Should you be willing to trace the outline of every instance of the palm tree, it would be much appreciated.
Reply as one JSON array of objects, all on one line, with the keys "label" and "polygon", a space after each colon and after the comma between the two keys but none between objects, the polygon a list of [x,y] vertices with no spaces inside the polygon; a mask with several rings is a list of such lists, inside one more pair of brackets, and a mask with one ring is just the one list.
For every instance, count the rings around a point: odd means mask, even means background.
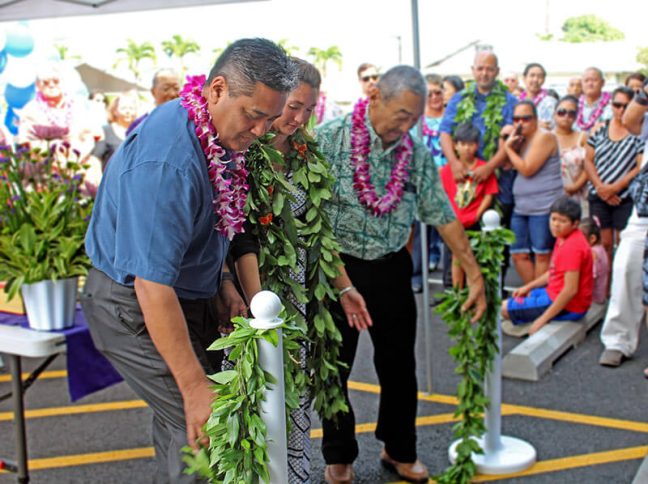
[{"label": "palm tree", "polygon": [[81,58],[78,54],[71,54],[69,47],[63,44],[59,43],[55,43],[54,48],[57,52],[61,61],[70,60],[80,60]]},{"label": "palm tree", "polygon": [[198,43],[189,39],[183,39],[180,35],[176,34],[169,40],[161,41],[162,49],[169,58],[177,57],[180,61],[182,74],[184,75],[185,68],[184,61],[184,57],[189,54],[198,53],[201,49]]},{"label": "palm tree", "polygon": [[333,45],[326,49],[322,49],[315,47],[311,47],[308,52],[307,55],[313,58],[314,65],[320,70],[322,77],[326,77],[326,70],[328,62],[334,62],[340,71],[342,67],[342,54],[340,50],[337,46]]},{"label": "palm tree", "polygon": [[127,39],[127,47],[116,49],[116,53],[121,55],[122,57],[118,58],[113,67],[115,67],[125,60],[128,64],[128,68],[134,75],[138,82],[141,80],[139,66],[141,61],[145,59],[150,59],[155,63],[157,59],[155,49],[150,42],[145,42],[138,44],[131,39]]},{"label": "palm tree", "polygon": [[295,56],[299,51],[299,47],[294,45],[289,45],[290,41],[286,38],[279,39],[276,43],[286,51],[288,55],[293,56]]}]

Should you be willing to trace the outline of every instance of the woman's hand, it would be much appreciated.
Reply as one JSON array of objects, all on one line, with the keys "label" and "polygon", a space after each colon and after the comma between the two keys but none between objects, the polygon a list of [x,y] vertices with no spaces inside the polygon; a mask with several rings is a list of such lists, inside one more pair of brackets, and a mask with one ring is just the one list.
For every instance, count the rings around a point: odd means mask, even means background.
[{"label": "woman's hand", "polygon": [[604,201],[611,205],[618,205],[619,198],[616,194],[616,190],[614,186],[609,184],[600,184],[596,189],[598,196]]},{"label": "woman's hand", "polygon": [[365,301],[362,295],[354,287],[349,291],[344,293],[340,298],[340,303],[346,315],[349,326],[360,331],[367,329],[373,325],[372,320],[367,309]]}]

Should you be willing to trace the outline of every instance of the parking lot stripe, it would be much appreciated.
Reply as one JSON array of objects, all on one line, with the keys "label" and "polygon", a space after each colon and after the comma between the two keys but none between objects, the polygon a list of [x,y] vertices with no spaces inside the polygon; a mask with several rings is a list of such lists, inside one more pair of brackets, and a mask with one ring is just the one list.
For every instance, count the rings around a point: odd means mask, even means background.
[{"label": "parking lot stripe", "polygon": [[[538,462],[533,466],[527,470],[519,473],[500,475],[487,475],[479,474],[473,478],[472,482],[482,482],[497,481],[534,475],[567,470],[578,468],[619,462],[644,458],[648,453],[648,446],[640,446],[596,453],[579,455],[569,457],[547,460]],[[393,484],[407,484],[404,480],[390,483]],[[429,483],[437,482],[430,478]]]},{"label": "parking lot stripe", "polygon": [[[67,377],[67,370],[55,370],[53,371],[47,371],[40,374],[38,378],[41,379],[46,379],[63,378]],[[11,375],[8,374],[4,375],[0,375],[0,383],[7,382],[11,382]],[[31,374],[24,372],[22,375],[23,380],[29,377]]]},{"label": "parking lot stripe", "polygon": [[[146,403],[141,400],[129,400],[127,401],[120,401],[82,405],[73,405],[67,406],[25,410],[25,417],[29,419],[34,418],[50,417],[55,416],[63,416],[76,414],[124,410],[147,407]],[[13,412],[0,412],[0,421],[4,421],[13,420]]]}]

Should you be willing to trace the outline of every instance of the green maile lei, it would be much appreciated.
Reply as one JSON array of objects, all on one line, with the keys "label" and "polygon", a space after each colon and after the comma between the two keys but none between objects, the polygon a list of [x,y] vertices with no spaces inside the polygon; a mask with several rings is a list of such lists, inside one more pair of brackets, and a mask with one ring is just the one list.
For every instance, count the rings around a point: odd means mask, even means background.
[{"label": "green maile lei", "polygon": [[[321,203],[330,198],[334,179],[312,136],[302,129],[289,138],[290,152],[285,156],[270,145],[273,135],[267,135],[253,144],[246,156],[250,189],[246,209],[250,231],[257,237],[260,247],[259,264],[262,287],[277,293],[284,305],[283,344],[284,348],[286,412],[298,407],[300,398],[308,387],[316,409],[321,418],[334,419],[339,411],[349,411],[341,390],[340,369],[345,365],[338,360],[342,338],[328,309],[329,303],[337,298],[331,282],[342,263],[338,255],[340,249],[334,237],[332,228]],[[275,382],[274,377],[261,369],[258,360],[258,339],[264,339],[276,345],[279,339],[276,330],[254,330],[245,318],[234,318],[234,332],[216,341],[210,348],[215,350],[230,349],[228,359],[234,363],[234,370],[223,371],[211,376],[217,396],[212,406],[212,413],[205,427],[205,433],[210,441],[209,446],[194,453],[187,446],[184,459],[188,464],[187,473],[196,473],[212,482],[247,483],[256,480],[269,481],[266,426],[260,416],[260,405],[268,385]],[[302,219],[295,219],[289,203],[294,197],[295,186],[301,187],[307,194],[307,209]],[[297,250],[300,246],[306,250],[307,268],[305,288],[293,280],[289,270],[297,270]],[[300,367],[300,349],[305,338],[310,343],[306,373]],[[297,302],[306,304],[307,314],[305,319],[290,300],[291,294]],[[291,183],[283,174],[292,173]]]},{"label": "green maile lei", "polygon": [[[212,412],[204,428],[205,435],[209,438],[209,445],[194,453],[189,446],[183,448],[184,454],[183,459],[188,465],[186,473],[197,474],[211,482],[244,484],[261,481],[268,483],[270,479],[268,467],[267,428],[261,416],[261,402],[265,399],[266,389],[277,382],[275,377],[262,369],[259,360],[259,340],[265,340],[277,347],[279,339],[278,329],[262,330],[252,328],[247,318],[233,318],[234,331],[226,337],[218,339],[207,349],[212,350],[229,350],[228,359],[234,363],[234,369],[223,371],[209,377],[213,384],[212,388],[216,395],[212,405]],[[300,346],[299,340],[304,339],[303,329],[291,319],[286,319],[281,327],[285,352],[296,352]],[[286,379],[286,401],[298,401],[300,388],[289,384]]]},{"label": "green maile lei", "polygon": [[[331,198],[334,179],[330,174],[328,164],[318,149],[316,142],[306,129],[300,129],[288,138],[289,151],[285,156],[271,145],[272,135],[267,135],[252,146],[247,156],[250,191],[247,208],[251,231],[260,242],[259,264],[262,287],[278,294],[285,306],[286,314],[304,328],[308,341],[307,373],[294,370],[297,385],[308,385],[315,409],[321,418],[334,419],[338,412],[349,410],[341,389],[339,352],[342,340],[328,307],[337,297],[331,281],[338,276],[342,263],[338,255],[340,247],[336,241],[331,224],[323,208],[323,203]],[[303,248],[306,253],[306,276],[305,287],[292,279],[290,270],[297,271],[297,248]],[[304,216],[294,218],[289,202],[294,199],[295,187],[305,191],[307,204]],[[291,295],[299,303],[306,304],[306,319],[288,299]],[[285,360],[287,365],[299,365],[299,355],[297,351]],[[287,180],[286,173],[291,173],[291,181]]]},{"label": "green maile lei", "polygon": [[[491,91],[486,99],[486,106],[481,116],[484,122],[485,130],[483,135],[484,145],[482,153],[484,160],[488,160],[497,152],[499,136],[502,126],[504,120],[502,112],[507,102],[507,88],[501,81],[496,80]],[[454,120],[457,126],[462,123],[472,122],[474,117],[477,113],[476,102],[477,89],[475,81],[468,81],[465,88],[462,92],[462,97],[457,106],[457,112]]]},{"label": "green maile lei", "polygon": [[481,454],[483,451],[475,440],[484,434],[485,428],[483,415],[489,404],[484,389],[484,380],[487,374],[492,368],[492,363],[498,352],[497,339],[497,322],[501,304],[500,285],[500,273],[504,260],[504,247],[514,241],[514,234],[508,229],[499,229],[491,231],[467,231],[472,249],[484,279],[487,304],[486,312],[476,324],[470,323],[471,313],[460,310],[468,297],[468,289],[448,289],[441,297],[441,303],[436,310],[448,326],[449,332],[455,343],[448,351],[457,364],[455,371],[461,377],[457,389],[458,405],[454,415],[460,420],[453,427],[454,437],[460,441],[456,449],[457,455],[455,462],[436,478],[439,484],[468,484],[476,473],[476,466],[471,458],[473,453]]}]

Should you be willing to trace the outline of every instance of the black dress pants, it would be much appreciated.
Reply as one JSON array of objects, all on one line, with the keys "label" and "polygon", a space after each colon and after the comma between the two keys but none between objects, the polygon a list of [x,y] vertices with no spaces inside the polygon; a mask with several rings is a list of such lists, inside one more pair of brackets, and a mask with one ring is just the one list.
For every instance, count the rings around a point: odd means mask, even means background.
[{"label": "black dress pants", "polygon": [[[374,363],[381,389],[379,409],[375,434],[378,439],[384,442],[387,453],[398,462],[413,462],[417,459],[415,422],[417,409],[417,385],[415,371],[415,343],[417,314],[415,300],[411,289],[412,261],[405,248],[375,261],[366,261],[343,254],[341,256],[353,284],[365,298],[373,323],[369,331],[374,348]],[[358,445],[355,436],[355,418],[348,396],[347,382],[357,349],[359,331],[350,327],[340,305],[333,306],[333,316],[343,338],[340,359],[349,366],[342,371],[343,390],[349,404],[350,412],[338,415],[337,423],[329,420],[323,421],[323,434],[322,451],[327,464],[352,463],[358,455]]]}]

